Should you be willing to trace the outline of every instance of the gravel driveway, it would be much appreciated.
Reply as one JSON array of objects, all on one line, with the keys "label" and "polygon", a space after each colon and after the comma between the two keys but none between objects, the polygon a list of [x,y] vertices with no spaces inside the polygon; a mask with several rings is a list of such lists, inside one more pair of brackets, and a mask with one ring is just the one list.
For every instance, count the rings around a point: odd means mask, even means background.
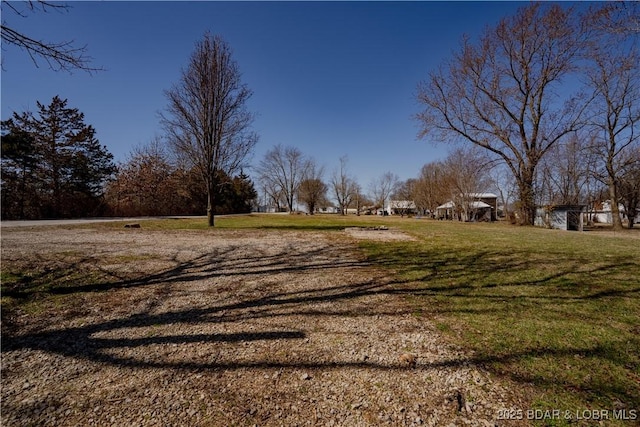
[{"label": "gravel driveway", "polygon": [[[67,284],[37,304],[28,304],[3,316],[2,357],[2,425],[217,426],[240,425],[277,426],[312,425],[332,426],[397,425],[504,425],[498,419],[501,408],[525,406],[511,389],[474,365],[470,357],[446,342],[429,320],[415,315],[406,299],[407,287],[365,262],[350,234],[283,231],[170,231],[87,229],[2,229],[2,270],[29,269],[31,275],[26,284],[45,278]],[[18,298],[27,296],[26,290],[13,289]]]}]

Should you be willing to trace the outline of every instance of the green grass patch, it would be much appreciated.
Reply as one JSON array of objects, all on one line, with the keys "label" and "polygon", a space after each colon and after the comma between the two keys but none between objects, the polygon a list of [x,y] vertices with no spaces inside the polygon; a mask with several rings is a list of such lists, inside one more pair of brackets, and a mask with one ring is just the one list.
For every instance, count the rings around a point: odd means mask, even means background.
[{"label": "green grass patch", "polygon": [[43,316],[61,311],[72,313],[84,311],[84,296],[77,294],[83,294],[84,289],[99,291],[102,285],[107,284],[114,279],[96,267],[92,261],[82,260],[80,251],[67,251],[53,254],[47,257],[29,261],[21,260],[3,260],[1,280],[2,286],[2,295],[1,299],[3,326],[11,324],[11,318],[20,313],[35,316]]},{"label": "green grass patch", "polygon": [[40,269],[32,267],[20,272],[16,267],[11,267],[12,271],[6,273],[7,279],[2,281],[2,298],[10,298],[19,301],[30,301],[39,300],[55,294],[63,295],[73,293],[79,288],[105,282],[109,280],[106,274],[92,269],[90,265],[71,264],[65,265],[48,266]]},{"label": "green grass patch", "polygon": [[506,226],[501,224],[468,224],[425,221],[403,223],[402,228],[416,236],[419,241],[393,243],[365,242],[361,244],[370,260],[395,272],[400,289],[410,296],[408,301],[434,320],[438,329],[472,352],[472,361],[523,384],[531,384],[538,390],[533,409],[559,409],[573,411],[591,409],[610,410],[623,408],[640,409],[640,250],[640,240],[624,234],[614,237],[588,232],[582,233]]},{"label": "green grass patch", "polygon": [[[202,217],[149,220],[142,220],[138,222],[143,230],[226,230],[245,229],[268,230],[313,231],[340,231],[347,227],[359,226],[364,227],[373,227],[387,224],[389,221],[388,217],[368,216],[346,216],[323,214],[310,215],[298,214],[248,214],[245,215],[215,216],[215,227],[208,227],[206,218]],[[81,226],[84,228],[98,228],[123,229],[125,224],[137,222],[133,220],[126,222],[121,221],[87,224]],[[139,229],[129,229],[134,233]]]},{"label": "green grass patch", "polygon": [[[366,222],[356,217],[317,214],[315,215],[293,214],[250,214],[252,215],[240,216],[218,217],[215,224],[221,228],[243,229],[250,228],[264,230],[321,231],[335,231]],[[367,222],[374,225],[375,217],[369,217],[374,219]]]}]

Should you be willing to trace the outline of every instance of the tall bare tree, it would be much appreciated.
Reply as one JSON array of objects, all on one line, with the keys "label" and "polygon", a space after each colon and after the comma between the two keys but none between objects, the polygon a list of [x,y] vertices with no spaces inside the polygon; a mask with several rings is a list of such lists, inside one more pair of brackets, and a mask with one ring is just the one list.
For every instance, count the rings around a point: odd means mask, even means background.
[{"label": "tall bare tree", "polygon": [[459,212],[460,218],[465,221],[472,220],[475,210],[473,204],[476,200],[478,194],[486,192],[490,185],[490,171],[493,163],[490,158],[476,147],[476,148],[467,149],[459,148],[452,151],[444,161],[444,166],[446,173],[445,187],[449,190],[450,198],[455,204]]},{"label": "tall bare tree", "polygon": [[[590,106],[591,118],[590,123],[594,131],[592,149],[600,159],[602,167],[601,179],[608,186],[614,229],[622,229],[622,224],[618,204],[620,197],[621,174],[634,159],[628,152],[635,153],[634,148],[640,140],[640,55],[638,41],[640,31],[636,4],[630,4],[611,2],[598,7],[585,16],[586,26],[589,31],[589,41],[586,45],[585,54],[587,60],[586,75],[594,94],[594,99]],[[633,9],[637,13],[629,13],[629,8]]]},{"label": "tall bare tree", "polygon": [[587,201],[589,184],[593,174],[589,151],[583,141],[584,135],[573,134],[563,142],[554,146],[542,160],[539,170],[538,189],[538,200],[540,204],[579,204]]},{"label": "tall bare tree", "polygon": [[[363,193],[360,185],[354,178],[352,182],[353,186],[353,196],[350,203],[347,207],[350,206],[354,206],[356,211],[356,216],[360,216],[361,209],[363,205],[371,204]],[[345,216],[347,211],[345,209]]]},{"label": "tall bare tree", "polygon": [[314,161],[310,159],[307,161],[307,165],[305,169],[305,174],[298,188],[298,200],[305,204],[307,207],[309,214],[313,215],[317,206],[325,201],[328,188],[323,179],[324,170],[322,167],[318,167]]},{"label": "tall bare tree", "polygon": [[419,210],[433,214],[438,206],[449,200],[450,194],[445,183],[446,179],[446,169],[443,162],[437,161],[428,163],[422,167],[413,190],[413,198]]},{"label": "tall bare tree", "polygon": [[[341,215],[346,215],[348,206],[356,199],[358,191],[357,184],[354,178],[349,176],[347,167],[348,159],[346,156],[340,157],[340,165],[334,172],[331,179],[331,187],[336,201],[340,210]],[[356,207],[359,213],[359,206]]]},{"label": "tall bare tree", "polygon": [[399,182],[391,196],[390,208],[402,217],[409,214],[416,206],[412,196],[416,193],[416,188],[418,184],[418,179],[410,178],[405,181]]},{"label": "tall bare tree", "polygon": [[512,173],[502,164],[497,164],[490,173],[491,183],[493,189],[497,192],[499,205],[502,205],[502,215],[510,220],[515,220],[512,215],[511,206],[517,194],[517,188],[514,183],[512,177]]},{"label": "tall bare tree", "polygon": [[251,128],[254,117],[247,109],[246,104],[252,94],[251,90],[241,82],[241,74],[227,42],[220,37],[206,33],[201,41],[197,42],[186,69],[183,69],[180,82],[165,92],[169,105],[161,116],[163,125],[176,152],[198,170],[207,189],[207,217],[209,226],[214,226],[214,213],[216,188],[218,184],[219,171],[231,176],[240,169],[257,142],[258,138]]},{"label": "tall bare tree", "polygon": [[573,97],[561,97],[563,80],[575,71],[583,37],[572,11],[559,6],[534,3],[521,8],[515,16],[503,19],[495,28],[487,29],[476,44],[464,39],[460,52],[454,55],[450,62],[431,74],[429,79],[418,85],[418,100],[426,108],[416,116],[422,126],[421,137],[433,134],[445,141],[467,140],[490,151],[501,158],[513,174],[518,186],[521,206],[521,223],[533,225],[535,214],[534,182],[539,161],[551,147],[577,128],[583,105],[576,103]]},{"label": "tall bare tree", "polygon": [[2,1],[1,5],[3,18],[1,26],[1,40],[6,45],[12,45],[26,52],[36,67],[38,67],[38,59],[45,61],[50,69],[56,71],[60,70],[70,72],[74,70],[80,70],[92,73],[103,69],[90,66],[92,58],[88,56],[86,46],[75,46],[73,41],[52,42],[34,38],[19,31],[9,25],[5,18],[9,15],[20,18],[25,18],[31,13],[40,12],[47,12],[51,10],[60,11],[66,11],[69,6],[62,3],[41,0],[37,1],[28,0],[23,2]]},{"label": "tall bare tree", "polygon": [[387,172],[375,179],[370,184],[370,191],[371,197],[376,205],[384,210],[387,206],[387,202],[390,196],[396,189],[399,182],[399,177],[391,172]]},{"label": "tall bare tree", "polygon": [[272,199],[276,197],[283,197],[286,201],[287,206],[289,211],[292,212],[294,203],[300,184],[306,175],[309,162],[300,150],[294,147],[284,147],[278,144],[265,154],[258,167],[258,172],[264,188],[271,192]]}]

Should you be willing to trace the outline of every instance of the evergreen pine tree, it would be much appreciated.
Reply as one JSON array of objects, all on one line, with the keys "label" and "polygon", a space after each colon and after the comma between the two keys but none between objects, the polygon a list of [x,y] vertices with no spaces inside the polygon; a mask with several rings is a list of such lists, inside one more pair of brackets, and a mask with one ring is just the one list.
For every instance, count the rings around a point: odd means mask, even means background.
[{"label": "evergreen pine tree", "polygon": [[[21,192],[24,197],[38,202],[33,212],[22,212],[23,218],[52,218],[93,215],[97,212],[105,181],[111,177],[115,171],[113,157],[95,137],[95,131],[93,127],[84,123],[84,115],[76,108],[67,108],[67,102],[56,95],[48,106],[38,102],[38,115],[28,112],[20,114],[14,112],[12,119],[3,123],[3,129],[9,130],[3,139],[15,140],[19,135],[28,135],[29,148],[22,151],[29,152],[31,181],[29,187],[17,188],[3,188],[3,191]],[[22,167],[14,162],[12,166],[26,174],[26,167]],[[5,171],[5,153],[3,152],[3,174]]]}]

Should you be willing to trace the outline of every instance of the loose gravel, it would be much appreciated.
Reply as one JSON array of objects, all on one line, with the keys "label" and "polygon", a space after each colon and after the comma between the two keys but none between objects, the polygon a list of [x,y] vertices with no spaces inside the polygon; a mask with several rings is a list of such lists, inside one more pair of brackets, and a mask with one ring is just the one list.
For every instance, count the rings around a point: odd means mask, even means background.
[{"label": "loose gravel", "polygon": [[[427,318],[415,316],[405,297],[406,292],[388,274],[368,264],[356,248],[355,239],[367,238],[360,229],[351,234],[277,231],[150,231],[143,228],[123,230],[95,229],[2,229],[2,268],[30,268],[35,276],[46,274],[64,282],[66,274],[72,284],[42,303],[46,309],[31,304],[2,318],[2,426],[44,425],[51,426],[217,426],[237,425],[278,426],[375,426],[379,425],[478,426],[504,425],[498,418],[503,408],[524,407],[523,397],[511,386],[475,365],[472,357],[449,343]],[[389,230],[372,232],[371,238],[393,239]]]}]

